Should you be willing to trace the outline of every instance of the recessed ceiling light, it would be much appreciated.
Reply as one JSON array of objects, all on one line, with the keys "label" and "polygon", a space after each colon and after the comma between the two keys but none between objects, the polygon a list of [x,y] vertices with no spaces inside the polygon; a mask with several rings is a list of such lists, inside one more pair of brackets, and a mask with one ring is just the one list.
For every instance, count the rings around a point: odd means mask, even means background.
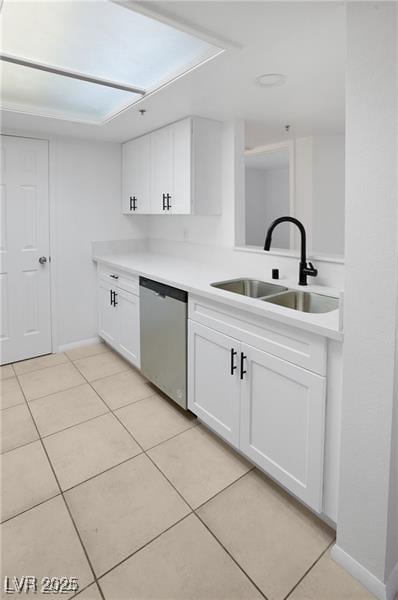
[{"label": "recessed ceiling light", "polygon": [[255,80],[255,85],[262,87],[277,87],[283,85],[286,81],[286,76],[282,74],[274,73],[268,73],[257,76]]}]

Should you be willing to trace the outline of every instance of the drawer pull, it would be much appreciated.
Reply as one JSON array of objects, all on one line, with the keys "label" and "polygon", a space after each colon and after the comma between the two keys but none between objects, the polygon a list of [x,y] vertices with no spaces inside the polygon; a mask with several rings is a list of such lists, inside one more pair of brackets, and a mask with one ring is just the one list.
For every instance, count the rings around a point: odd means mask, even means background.
[{"label": "drawer pull", "polygon": [[236,352],[232,347],[231,350],[231,357],[230,370],[230,374],[234,376],[234,372],[237,368],[236,364],[235,366],[235,361],[234,359],[237,354],[237,350]]},{"label": "drawer pull", "polygon": [[244,369],[244,362],[247,358],[247,356],[242,352],[241,351],[240,358],[240,379],[243,380],[244,376],[247,372],[248,371]]}]

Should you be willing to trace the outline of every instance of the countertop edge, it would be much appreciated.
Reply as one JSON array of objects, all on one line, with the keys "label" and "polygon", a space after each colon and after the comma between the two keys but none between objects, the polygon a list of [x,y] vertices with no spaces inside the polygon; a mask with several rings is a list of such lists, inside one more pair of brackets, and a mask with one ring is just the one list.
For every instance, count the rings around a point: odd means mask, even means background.
[{"label": "countertop edge", "polygon": [[198,296],[205,297],[213,301],[232,306],[246,312],[252,312],[259,316],[280,322],[282,324],[298,328],[335,341],[342,342],[344,339],[344,332],[326,326],[298,319],[293,316],[278,313],[272,310],[272,305],[268,306],[263,303],[261,306],[249,306],[241,301],[237,295],[236,299],[233,295],[225,297],[226,292],[212,288],[208,290],[198,287],[196,288],[191,285],[185,284],[180,280],[176,281],[153,272],[147,272],[139,268],[122,264],[118,260],[118,255],[110,256],[93,256],[92,261],[116,268],[121,271],[131,274],[157,280],[162,283],[182,289],[187,292]]}]

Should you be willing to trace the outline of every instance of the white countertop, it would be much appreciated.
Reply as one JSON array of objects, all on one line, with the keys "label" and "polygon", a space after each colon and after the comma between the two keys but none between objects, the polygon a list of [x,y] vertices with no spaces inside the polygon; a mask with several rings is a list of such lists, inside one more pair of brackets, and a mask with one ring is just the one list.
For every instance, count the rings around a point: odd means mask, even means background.
[{"label": "white countertop", "polygon": [[[211,283],[239,278],[248,278],[248,273],[238,272],[231,267],[227,268],[164,255],[147,252],[136,252],[127,254],[112,254],[100,256],[94,256],[93,260],[113,268],[122,270],[128,273],[139,275],[179,288],[193,294],[198,295],[275,320],[279,322],[312,332],[339,341],[343,341],[343,332],[339,330],[339,310],[335,310],[328,313],[305,313],[215,288],[211,287]],[[258,279],[294,289],[304,290],[296,282],[286,279],[273,280],[259,276]],[[339,297],[339,292],[330,288],[314,285],[308,285],[305,290]]]}]

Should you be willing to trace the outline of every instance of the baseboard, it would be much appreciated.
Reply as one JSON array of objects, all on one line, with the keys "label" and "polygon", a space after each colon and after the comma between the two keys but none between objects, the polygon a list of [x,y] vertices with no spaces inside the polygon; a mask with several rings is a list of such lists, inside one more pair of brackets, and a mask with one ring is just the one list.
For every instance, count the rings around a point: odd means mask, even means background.
[{"label": "baseboard", "polygon": [[398,562],[397,562],[393,570],[387,580],[386,587],[386,599],[389,600],[394,600],[396,596],[397,594],[398,596]]},{"label": "baseboard", "polygon": [[57,351],[59,352],[63,352],[71,350],[80,347],[100,342],[102,341],[100,337],[97,336],[95,337],[65,344],[59,346]]},{"label": "baseboard", "polygon": [[355,578],[377,598],[380,600],[393,600],[392,598],[387,596],[387,586],[347,553],[336,544],[331,548],[331,554],[332,558]]}]

